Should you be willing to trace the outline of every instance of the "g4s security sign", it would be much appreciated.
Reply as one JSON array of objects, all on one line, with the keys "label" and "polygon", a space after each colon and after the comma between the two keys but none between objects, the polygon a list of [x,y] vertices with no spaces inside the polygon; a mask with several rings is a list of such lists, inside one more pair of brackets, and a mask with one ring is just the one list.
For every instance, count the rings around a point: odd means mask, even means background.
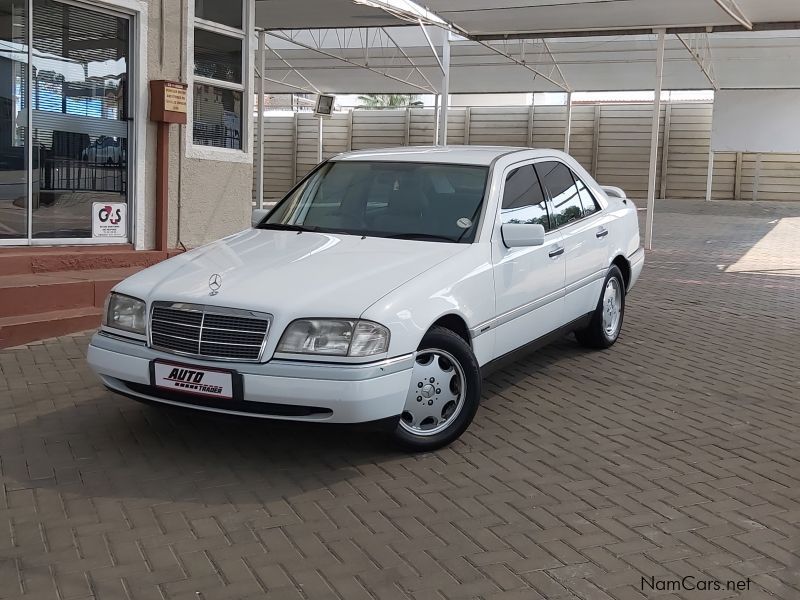
[{"label": "g4s security sign", "polygon": [[127,203],[112,203],[94,202],[92,205],[92,238],[125,238],[127,235]]}]

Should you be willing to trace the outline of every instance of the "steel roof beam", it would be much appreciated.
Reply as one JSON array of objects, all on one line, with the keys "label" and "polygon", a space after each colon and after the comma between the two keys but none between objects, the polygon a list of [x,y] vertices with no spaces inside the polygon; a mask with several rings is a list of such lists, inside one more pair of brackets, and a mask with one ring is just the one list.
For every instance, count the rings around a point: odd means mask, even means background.
[{"label": "steel roof beam", "polygon": [[[476,41],[518,40],[522,39],[545,38],[621,36],[638,35],[648,35],[657,34],[660,28],[637,27],[635,28],[598,29],[551,31],[534,31],[509,33],[469,34],[463,32],[459,34]],[[748,29],[740,25],[719,25],[709,26],[705,25],[670,27],[665,29],[666,35],[674,35],[688,33],[726,33],[730,32],[796,30],[800,29],[800,21],[787,21],[785,22],[765,22],[752,24],[752,29]]]},{"label": "steel roof beam", "polygon": [[737,4],[735,0],[714,0],[715,3],[729,16],[747,30],[753,30],[753,23],[745,16],[743,12]]},{"label": "steel roof beam", "polygon": [[[396,81],[425,92],[434,94],[437,93],[435,89],[392,75],[387,72],[371,67],[366,63],[367,57],[364,65],[358,62],[349,58],[332,53],[319,47],[315,47],[305,43],[285,34],[274,31],[266,31],[267,35],[274,37],[319,54],[377,74],[389,79]],[[369,31],[367,31],[366,45],[361,49],[368,53],[369,38],[368,40]],[[312,33],[312,39],[321,47],[323,40],[321,35],[319,42],[314,38]],[[412,72],[422,72],[412,63],[413,68]]]},{"label": "steel roof beam", "polygon": [[395,46],[398,50],[409,63],[413,68],[424,80],[430,88],[434,87],[428,78],[415,62],[413,60],[396,41],[389,33],[385,28],[381,28],[384,33],[387,37]]},{"label": "steel roof beam", "polygon": [[[540,76],[560,89],[565,92],[571,91],[566,82],[560,83],[555,80],[551,77],[532,67],[523,60],[518,59],[510,54],[493,46],[489,43],[481,40],[473,40],[482,46],[504,57],[514,63],[532,72],[536,76]],[[554,64],[557,68],[558,66],[554,60]],[[559,72],[560,74],[560,68],[558,68]]]},{"label": "steel roof beam", "polygon": [[[319,94],[321,93],[318,87],[316,86],[304,75],[279,54],[275,49],[271,47],[264,40],[264,48],[267,49],[275,55],[289,70],[289,71],[294,73],[298,76],[310,86],[311,90],[303,90]],[[266,77],[266,73],[260,73],[259,75],[265,80],[270,80]],[[266,35],[270,32],[263,31],[261,35]],[[300,86],[290,86],[293,87],[297,87],[297,89],[305,89]],[[284,82],[280,82],[286,85],[291,85]]]},{"label": "steel roof beam", "polygon": [[[720,89],[713,72],[713,66],[710,41],[707,33],[703,34],[698,34],[696,48],[692,47],[691,40],[688,42],[680,35],[676,35],[677,39],[680,41],[690,54],[710,83],[715,91]],[[700,42],[701,38],[705,43],[702,54],[700,51]]]}]

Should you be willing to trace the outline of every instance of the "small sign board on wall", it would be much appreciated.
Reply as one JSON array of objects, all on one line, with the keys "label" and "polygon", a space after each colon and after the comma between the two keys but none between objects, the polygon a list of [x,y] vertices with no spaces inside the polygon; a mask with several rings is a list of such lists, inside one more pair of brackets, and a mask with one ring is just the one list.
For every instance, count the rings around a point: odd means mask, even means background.
[{"label": "small sign board on wall", "polygon": [[150,80],[150,120],[165,123],[186,124],[188,107],[187,98],[187,85],[183,83],[163,80]]},{"label": "small sign board on wall", "polygon": [[92,205],[92,238],[127,238],[127,203],[112,203],[94,202]]},{"label": "small sign board on wall", "polygon": [[171,82],[165,82],[164,93],[164,110],[179,113],[187,113],[187,90],[185,85]]}]

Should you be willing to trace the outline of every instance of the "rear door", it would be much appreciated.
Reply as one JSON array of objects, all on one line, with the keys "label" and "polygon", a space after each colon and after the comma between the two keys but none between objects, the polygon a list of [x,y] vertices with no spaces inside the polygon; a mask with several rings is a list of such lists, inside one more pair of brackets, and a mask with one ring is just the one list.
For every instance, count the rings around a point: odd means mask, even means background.
[{"label": "rear door", "polygon": [[[533,163],[511,166],[506,172],[501,196],[502,202],[492,240],[492,258],[494,274],[497,313],[494,323],[496,334],[496,356],[500,356],[548,333],[564,323],[563,299],[566,274],[561,232],[554,231],[546,200]],[[504,245],[500,229],[503,223],[541,223],[546,229],[545,243],[541,246],[508,248]]]},{"label": "rear door", "polygon": [[536,163],[536,167],[549,201],[556,230],[562,234],[566,269],[564,310],[565,322],[570,322],[594,310],[600,297],[600,291],[606,271],[608,231],[605,225],[606,216],[602,212],[588,189],[567,165],[557,160],[553,159]]}]

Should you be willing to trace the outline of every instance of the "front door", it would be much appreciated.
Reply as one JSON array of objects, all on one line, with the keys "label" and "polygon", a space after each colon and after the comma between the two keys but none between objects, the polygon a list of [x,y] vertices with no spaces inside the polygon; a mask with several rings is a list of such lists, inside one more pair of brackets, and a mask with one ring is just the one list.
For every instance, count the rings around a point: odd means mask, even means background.
[{"label": "front door", "polygon": [[130,240],[129,167],[130,19],[124,16],[51,0],[0,0],[0,43],[5,42],[14,50],[0,58],[0,244],[126,243]]},{"label": "front door", "polygon": [[564,290],[566,274],[562,236],[552,223],[543,191],[532,163],[512,168],[506,175],[499,218],[502,223],[540,223],[546,228],[545,245],[519,248],[506,248],[497,230],[493,238],[492,248],[497,314],[495,321],[496,356],[500,356],[541,337],[560,327],[564,322]]}]

